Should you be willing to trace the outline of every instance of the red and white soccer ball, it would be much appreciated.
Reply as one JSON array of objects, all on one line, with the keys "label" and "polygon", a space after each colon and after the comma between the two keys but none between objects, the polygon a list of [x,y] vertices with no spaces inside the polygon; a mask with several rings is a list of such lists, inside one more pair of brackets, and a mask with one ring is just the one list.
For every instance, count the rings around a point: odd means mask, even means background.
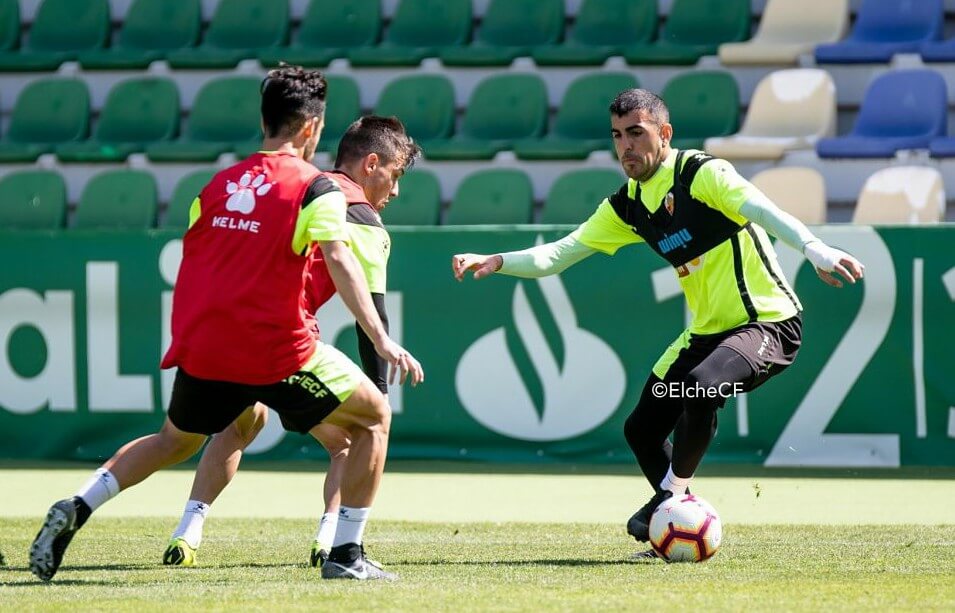
[{"label": "red and white soccer ball", "polygon": [[716,510],[707,502],[698,496],[687,494],[671,497],[660,504],[651,516],[649,529],[651,545],[656,553],[663,559],[669,562],[699,562],[707,560],[717,552],[722,538],[722,525]]}]

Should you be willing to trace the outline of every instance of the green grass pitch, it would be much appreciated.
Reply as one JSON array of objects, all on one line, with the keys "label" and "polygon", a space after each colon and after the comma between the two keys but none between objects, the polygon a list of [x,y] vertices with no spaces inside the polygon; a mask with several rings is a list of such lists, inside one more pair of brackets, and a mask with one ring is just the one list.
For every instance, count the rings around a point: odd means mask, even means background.
[{"label": "green grass pitch", "polygon": [[0,473],[6,496],[0,512],[0,548],[7,562],[0,569],[0,610],[264,610],[467,611],[609,611],[698,608],[704,610],[955,610],[955,521],[950,471],[924,471],[799,473],[752,468],[705,475],[697,480],[698,490],[721,510],[725,533],[722,549],[711,562],[693,565],[630,561],[637,547],[624,533],[623,522],[648,492],[644,483],[618,469],[583,470],[574,467],[527,471],[519,467],[450,466],[446,472],[396,465],[387,476],[365,538],[370,554],[401,576],[399,582],[384,584],[324,581],[306,563],[310,538],[321,507],[321,472],[244,471],[213,509],[199,554],[200,568],[165,568],[159,560],[188,490],[191,470],[167,471],[105,506],[76,537],[54,582],[42,585],[26,570],[26,551],[50,501],[73,491],[90,469],[4,469]]}]

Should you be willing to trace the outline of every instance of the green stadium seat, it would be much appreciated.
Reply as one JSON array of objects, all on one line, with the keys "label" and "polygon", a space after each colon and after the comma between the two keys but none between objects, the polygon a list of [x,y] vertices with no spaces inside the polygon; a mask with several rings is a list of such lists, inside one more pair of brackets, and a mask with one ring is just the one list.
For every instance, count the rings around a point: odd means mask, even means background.
[{"label": "green stadium seat", "polygon": [[158,205],[156,182],[150,173],[138,170],[111,170],[99,174],[90,179],[83,191],[74,219],[74,228],[79,229],[148,229],[154,227]]},{"label": "green stadium seat", "polygon": [[449,138],[453,132],[455,121],[455,97],[453,85],[447,77],[439,75],[413,75],[392,80],[382,91],[375,107],[375,114],[383,116],[397,116],[404,124],[409,135],[420,143]]},{"label": "green stadium seat", "polygon": [[13,51],[19,47],[20,37],[20,29],[21,25],[20,18],[19,4],[18,0],[0,0],[0,52]]},{"label": "green stadium seat", "polygon": [[33,81],[22,90],[14,106],[6,139],[0,143],[0,163],[35,162],[41,154],[52,152],[57,144],[86,139],[88,134],[90,107],[89,94],[85,83],[79,79],[52,78]]},{"label": "green stadium seat", "polygon": [[560,41],[563,33],[565,15],[564,10],[564,0],[491,0],[473,44],[466,47],[452,48],[442,51],[440,55],[443,64],[451,66],[501,66],[510,64],[516,57],[529,55],[534,46],[555,44]]},{"label": "green stadium seat", "polygon": [[221,154],[243,146],[258,146],[261,141],[260,90],[261,81],[257,77],[222,77],[206,83],[197,94],[187,121],[185,135],[176,141],[152,143],[146,147],[147,158],[157,162],[214,162]]},{"label": "green stadium seat", "polygon": [[319,145],[319,150],[330,152],[333,158],[337,152],[339,140],[347,129],[361,115],[360,102],[360,93],[356,82],[352,78],[341,76],[328,76],[328,90],[325,119],[325,125]]},{"label": "green stadium seat", "polygon": [[201,9],[200,0],[135,0],[128,10],[119,33],[117,44],[111,48],[80,53],[79,58],[81,66],[88,70],[139,70],[147,68],[151,62],[162,59],[170,52],[195,46],[198,42],[201,25]]},{"label": "green stadium seat", "polygon": [[65,182],[58,173],[46,170],[27,170],[7,174],[0,182],[0,227],[5,229],[28,230],[55,230],[63,227],[66,215],[67,202]]},{"label": "green stadium seat", "polygon": [[91,140],[85,142],[67,143],[56,147],[57,158],[65,162],[122,162],[132,153],[142,151],[150,143],[171,140],[178,132],[180,107],[178,90],[171,80],[163,78],[143,78],[119,82],[109,92]]},{"label": "green stadium seat", "polygon": [[512,224],[525,224],[530,222],[533,204],[533,190],[530,180],[523,171],[509,169],[490,169],[476,172],[468,176],[460,185],[449,208],[445,225]]},{"label": "green stadium seat", "polygon": [[276,66],[282,61],[295,65],[314,67],[324,67],[334,59],[346,57],[351,50],[374,46],[378,40],[382,26],[380,0],[311,0],[302,21],[295,40],[290,47],[266,50],[259,53],[259,60],[265,66]]},{"label": "green stadium seat", "polygon": [[610,148],[611,144],[609,106],[618,93],[626,89],[639,87],[637,79],[630,73],[597,72],[580,76],[570,84],[558,109],[553,131],[544,138],[520,140],[514,144],[515,155],[523,159],[584,159],[593,151]]},{"label": "green stadium seat", "polygon": [[714,136],[722,136],[735,133],[739,127],[740,109],[740,96],[737,83],[729,72],[717,71],[696,71],[683,73],[671,79],[664,88],[661,94],[669,109],[671,123],[674,127],[674,137],[671,142],[672,147],[679,149],[703,149],[705,139]]},{"label": "green stadium seat", "polygon": [[543,224],[579,224],[586,220],[604,199],[617,192],[626,181],[626,177],[619,171],[606,169],[582,169],[563,174],[553,184],[545,201],[539,222]]},{"label": "green stadium seat", "polygon": [[611,55],[620,55],[626,46],[650,43],[654,38],[657,30],[658,14],[657,0],[584,0],[577,14],[576,20],[567,40],[564,44],[539,45],[533,49],[531,54],[537,65],[601,65]]},{"label": "green stadium seat", "polygon": [[110,14],[108,0],[44,0],[38,9],[24,47],[19,51],[6,51],[0,54],[0,72],[15,72],[54,71],[65,61],[75,60],[80,52],[102,48],[108,43],[110,32]]},{"label": "green stadium seat", "polygon": [[168,229],[186,230],[188,226],[190,208],[194,200],[217,172],[213,169],[207,169],[194,172],[180,179],[173,192],[161,224],[161,228]]},{"label": "green stadium seat", "polygon": [[382,218],[386,226],[405,225],[415,225],[432,226],[438,223],[441,202],[440,195],[440,186],[437,178],[431,171],[417,169],[411,171],[399,181],[399,196],[388,204],[382,212]]},{"label": "green stadium seat", "polygon": [[430,159],[492,159],[498,152],[512,147],[515,141],[531,138],[539,138],[545,130],[548,112],[548,102],[546,89],[543,81],[538,75],[506,73],[489,77],[478,84],[471,96],[464,116],[460,133],[451,139],[427,143],[423,153]]},{"label": "green stadium seat", "polygon": [[198,47],[174,51],[167,54],[167,61],[171,67],[179,69],[217,69],[234,68],[240,60],[257,57],[261,52],[288,44],[290,16],[287,0],[220,0],[211,21],[203,42]]},{"label": "green stadium seat", "polygon": [[701,56],[717,54],[719,45],[728,42],[739,42],[749,38],[751,23],[750,0],[674,0],[668,18],[662,28],[659,41],[655,44],[643,43],[626,47],[623,54],[627,62],[632,65],[660,64],[687,65],[696,63]]},{"label": "green stadium seat", "polygon": [[383,42],[377,47],[357,49],[349,52],[348,57],[352,66],[417,66],[425,57],[436,57],[444,48],[461,46],[466,43],[470,35],[473,15],[471,0],[401,0],[393,19],[385,33]]}]

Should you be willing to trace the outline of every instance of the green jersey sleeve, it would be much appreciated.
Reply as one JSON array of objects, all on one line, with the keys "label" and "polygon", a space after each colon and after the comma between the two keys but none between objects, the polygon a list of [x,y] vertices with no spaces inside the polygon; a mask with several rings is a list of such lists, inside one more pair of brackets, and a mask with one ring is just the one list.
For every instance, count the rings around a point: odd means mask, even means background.
[{"label": "green jersey sleeve", "polygon": [[740,212],[740,208],[748,201],[762,202],[767,198],[754,186],[739,174],[727,160],[715,159],[702,165],[697,172],[690,189],[691,196],[705,203],[709,206],[719,211],[738,224],[743,225],[748,221]]},{"label": "green jersey sleeve", "polygon": [[346,211],[347,207],[345,196],[334,182],[322,176],[316,179],[306,192],[305,200],[296,222],[292,246],[295,253],[303,253],[311,242],[335,241],[350,242],[346,224]]},{"label": "green jersey sleeve", "polygon": [[586,246],[609,255],[615,254],[618,249],[626,245],[643,242],[642,238],[627,224],[617,215],[608,199],[605,199],[591,216],[578,228],[578,240]]}]

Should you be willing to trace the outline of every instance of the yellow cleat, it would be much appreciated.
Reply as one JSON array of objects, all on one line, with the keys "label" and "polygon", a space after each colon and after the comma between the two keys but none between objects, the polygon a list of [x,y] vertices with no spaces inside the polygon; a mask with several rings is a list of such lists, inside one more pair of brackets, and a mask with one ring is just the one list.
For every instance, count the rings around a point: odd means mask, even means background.
[{"label": "yellow cleat", "polygon": [[196,566],[196,549],[191,546],[182,538],[173,538],[170,542],[163,556],[163,565],[173,565],[191,567]]}]

